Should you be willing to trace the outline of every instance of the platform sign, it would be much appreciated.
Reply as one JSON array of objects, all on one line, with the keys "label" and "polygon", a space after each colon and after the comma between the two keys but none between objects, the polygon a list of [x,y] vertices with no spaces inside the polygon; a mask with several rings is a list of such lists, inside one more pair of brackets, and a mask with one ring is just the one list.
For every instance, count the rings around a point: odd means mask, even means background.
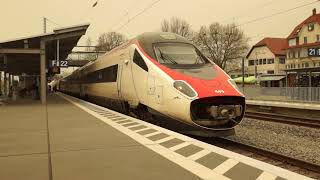
[{"label": "platform sign", "polygon": [[51,67],[62,67],[67,68],[68,66],[68,61],[66,60],[62,60],[58,61],[56,60],[52,60],[51,63]]},{"label": "platform sign", "polygon": [[320,57],[320,48],[309,48],[308,51],[308,56],[311,57]]}]

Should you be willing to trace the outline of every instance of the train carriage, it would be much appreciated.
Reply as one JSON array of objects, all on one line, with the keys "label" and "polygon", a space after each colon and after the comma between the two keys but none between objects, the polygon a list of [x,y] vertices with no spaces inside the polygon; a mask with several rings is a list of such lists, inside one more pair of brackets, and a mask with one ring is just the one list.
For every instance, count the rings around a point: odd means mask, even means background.
[{"label": "train carriage", "polygon": [[144,33],[107,53],[94,62],[87,65],[79,69],[69,76],[60,80],[59,86],[59,90],[79,97],[87,99],[124,113],[132,112],[142,119],[151,119],[154,117],[164,117],[177,129],[186,133],[201,135],[218,136],[234,133],[233,128],[240,123],[244,115],[245,109],[245,98],[239,90],[233,80],[221,69],[199,51],[191,42],[180,36],[172,33]]}]

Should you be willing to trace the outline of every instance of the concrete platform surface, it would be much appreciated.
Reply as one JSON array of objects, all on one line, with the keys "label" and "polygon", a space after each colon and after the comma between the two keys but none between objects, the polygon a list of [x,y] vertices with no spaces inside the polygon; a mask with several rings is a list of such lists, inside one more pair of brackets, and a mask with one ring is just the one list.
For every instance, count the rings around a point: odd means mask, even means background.
[{"label": "concrete platform surface", "polygon": [[48,96],[48,105],[44,106],[30,101],[20,101],[0,107],[0,180],[40,180],[51,179],[56,180],[75,179],[79,180],[104,179],[140,179],[156,179],[182,179],[186,180],[193,179],[303,179],[310,178],[228,151],[182,135],[107,109],[63,94]]}]

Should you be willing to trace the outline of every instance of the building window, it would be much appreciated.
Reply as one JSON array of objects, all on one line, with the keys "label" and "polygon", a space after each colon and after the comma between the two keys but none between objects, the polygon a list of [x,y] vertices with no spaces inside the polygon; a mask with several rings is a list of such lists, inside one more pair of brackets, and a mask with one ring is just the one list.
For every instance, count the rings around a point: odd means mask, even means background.
[{"label": "building window", "polygon": [[258,60],[255,60],[255,65],[258,65],[259,64]]},{"label": "building window", "polygon": [[296,56],[295,51],[290,51],[289,54],[289,58],[292,58],[290,59],[295,58],[296,58]]},{"label": "building window", "polygon": [[320,35],[316,35],[317,42],[319,42],[320,40]]},{"label": "building window", "polygon": [[307,68],[309,67],[309,63],[307,61],[305,64],[306,69]]},{"label": "building window", "polygon": [[269,70],[268,69],[267,74],[274,74],[274,70]]},{"label": "building window", "polygon": [[294,39],[290,39],[288,42],[288,43],[290,47],[298,45],[297,44],[297,42],[295,38]]},{"label": "building window", "polygon": [[279,64],[285,64],[285,58],[279,58]]},{"label": "building window", "polygon": [[303,69],[305,66],[305,64],[303,63],[301,65]]},{"label": "building window", "polygon": [[300,58],[300,50],[298,50],[297,53],[297,58]]},{"label": "building window", "polygon": [[308,42],[307,37],[304,37],[304,44],[307,44]]},{"label": "building window", "polygon": [[254,60],[249,60],[248,65],[250,66],[254,66]]},{"label": "building window", "polygon": [[266,59],[263,59],[263,64],[267,64],[267,63]]},{"label": "building window", "polygon": [[314,24],[312,23],[313,24],[309,24],[308,27],[308,31],[313,31],[314,29]]},{"label": "building window", "polygon": [[259,65],[262,65],[262,59],[259,59]]},{"label": "building window", "polygon": [[267,64],[274,64],[274,59],[267,59]]}]

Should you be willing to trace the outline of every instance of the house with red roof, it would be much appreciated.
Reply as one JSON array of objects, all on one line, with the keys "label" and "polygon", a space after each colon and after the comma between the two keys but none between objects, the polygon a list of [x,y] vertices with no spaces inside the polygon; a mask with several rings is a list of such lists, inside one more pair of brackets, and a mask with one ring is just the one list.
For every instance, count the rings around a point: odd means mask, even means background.
[{"label": "house with red roof", "polygon": [[248,65],[247,70],[247,74],[257,77],[260,82],[261,86],[275,87],[284,86],[283,80],[285,76],[286,50],[288,46],[288,42],[286,38],[264,38],[252,47],[247,56],[247,63]]},{"label": "house with red roof", "polygon": [[316,87],[320,86],[320,14],[317,14],[316,9],[313,9],[311,16],[310,16],[294,28],[287,38],[265,38],[263,39],[252,47],[247,56],[248,65],[247,70],[247,74],[256,76],[260,85],[269,87],[280,86],[311,86]]},{"label": "house with red roof", "polygon": [[295,69],[315,67],[320,66],[320,14],[316,14],[316,9],[313,9],[313,14],[297,26],[294,29],[287,38],[288,42],[288,47],[286,51],[287,53],[287,63],[286,69]]},{"label": "house with red roof", "polygon": [[288,83],[287,81],[288,86],[311,87],[320,87],[320,14],[317,14],[316,9],[313,8],[312,15],[296,26],[287,38],[288,43],[288,47],[286,50],[287,57],[286,64],[286,71],[288,75]]}]

